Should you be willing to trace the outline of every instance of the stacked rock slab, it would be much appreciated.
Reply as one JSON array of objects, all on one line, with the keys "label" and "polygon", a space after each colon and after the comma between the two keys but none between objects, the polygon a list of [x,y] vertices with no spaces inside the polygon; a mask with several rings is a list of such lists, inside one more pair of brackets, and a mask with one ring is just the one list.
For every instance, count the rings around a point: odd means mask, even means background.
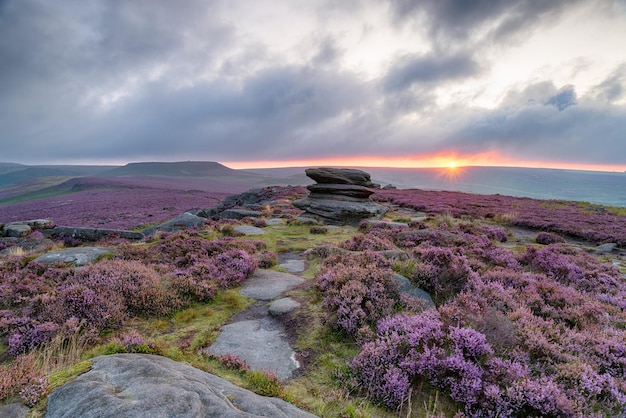
[{"label": "stacked rock slab", "polygon": [[374,189],[381,188],[378,184],[372,183],[370,174],[361,170],[353,169],[323,168],[312,168],[305,171],[307,176],[317,182],[307,187],[311,194],[307,198],[294,201],[294,205],[310,214],[315,215],[323,222],[333,224],[348,224],[357,225],[362,219],[379,218],[386,214],[387,208],[370,200],[370,195],[374,193]]}]

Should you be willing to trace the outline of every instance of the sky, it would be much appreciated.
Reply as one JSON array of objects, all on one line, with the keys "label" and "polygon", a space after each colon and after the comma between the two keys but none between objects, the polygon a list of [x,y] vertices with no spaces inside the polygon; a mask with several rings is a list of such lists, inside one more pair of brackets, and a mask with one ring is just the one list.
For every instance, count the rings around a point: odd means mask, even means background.
[{"label": "sky", "polygon": [[234,168],[320,165],[420,167],[463,165],[521,166],[626,171],[626,0],[176,0],[0,0],[0,161],[30,164],[121,164],[138,161],[220,161]]}]

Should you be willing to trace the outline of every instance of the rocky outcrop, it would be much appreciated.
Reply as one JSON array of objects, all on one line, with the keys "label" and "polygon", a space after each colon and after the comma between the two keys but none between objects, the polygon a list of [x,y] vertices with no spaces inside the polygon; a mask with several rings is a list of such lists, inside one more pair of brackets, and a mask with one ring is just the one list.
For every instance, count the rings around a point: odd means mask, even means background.
[{"label": "rocky outcrop", "polygon": [[184,229],[189,228],[193,228],[204,225],[206,218],[197,216],[189,212],[186,212],[181,215],[175,218],[158,225],[151,227],[147,228],[143,231],[143,235],[148,236],[152,236],[156,231],[169,232],[175,232]]},{"label": "rocky outcrop", "polygon": [[426,308],[435,308],[436,306],[432,298],[428,293],[423,290],[419,288],[414,286],[407,278],[403,276],[398,274],[394,274],[393,277],[394,281],[397,283],[399,291],[412,297],[421,300],[424,304]]},{"label": "rocky outcrop", "polygon": [[76,227],[60,226],[49,230],[43,231],[45,235],[57,238],[58,237],[64,237],[73,238],[85,241],[97,241],[105,237],[112,235],[118,236],[121,238],[132,240],[139,240],[144,238],[144,235],[140,232],[126,230],[106,229],[83,227]]},{"label": "rocky outcrop", "polygon": [[7,224],[1,225],[0,230],[0,236],[9,237],[24,237],[28,235],[35,230],[49,229],[54,227],[53,221],[46,219],[37,219],[33,220],[21,221],[16,222],[12,222]]},{"label": "rocky outcrop", "polygon": [[95,247],[75,247],[47,253],[35,259],[34,261],[46,264],[59,263],[72,264],[77,266],[81,266],[95,262],[105,256],[112,255],[113,251],[107,248]]},{"label": "rocky outcrop", "polygon": [[0,406],[0,417],[15,418],[26,418],[30,410],[27,406],[17,403],[5,405]]},{"label": "rocky outcrop", "polygon": [[78,417],[85,418],[108,418],[131,417],[139,418],[166,417],[188,418],[205,417],[235,418],[252,417],[285,417],[306,418],[315,416],[279,399],[264,397],[238,387],[223,379],[195,368],[163,357],[139,354],[118,354],[94,358],[91,370],[52,392],[48,399],[46,418]]},{"label": "rocky outcrop", "polygon": [[306,169],[306,175],[318,183],[306,187],[311,192],[307,198],[294,201],[294,205],[310,214],[314,215],[324,222],[334,224],[348,224],[357,225],[362,219],[379,218],[386,213],[387,208],[374,202],[369,199],[370,195],[374,193],[373,189],[381,187],[372,182],[369,173],[360,170],[352,169],[322,168]]}]

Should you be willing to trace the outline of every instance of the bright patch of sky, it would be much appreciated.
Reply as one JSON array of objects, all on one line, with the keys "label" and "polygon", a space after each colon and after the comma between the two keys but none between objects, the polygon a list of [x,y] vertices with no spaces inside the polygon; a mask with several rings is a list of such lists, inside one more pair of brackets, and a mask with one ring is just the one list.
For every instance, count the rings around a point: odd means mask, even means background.
[{"label": "bright patch of sky", "polygon": [[284,166],[297,161],[364,162],[393,165],[472,164],[601,167],[626,170],[626,2],[622,0],[495,0],[483,3],[464,0],[228,1],[180,0],[92,1],[62,0],[47,3],[36,0],[0,0],[0,160],[27,163],[162,160],[209,160],[261,166],[270,161]]}]

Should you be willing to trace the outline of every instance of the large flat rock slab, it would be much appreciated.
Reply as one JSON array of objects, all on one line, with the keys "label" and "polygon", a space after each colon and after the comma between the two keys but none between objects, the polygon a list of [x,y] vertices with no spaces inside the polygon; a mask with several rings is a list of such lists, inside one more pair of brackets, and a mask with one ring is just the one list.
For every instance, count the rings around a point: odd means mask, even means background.
[{"label": "large flat rock slab", "polygon": [[292,273],[296,273],[303,272],[305,269],[305,260],[291,259],[279,264],[279,267],[286,269],[288,272]]},{"label": "large flat rock slab", "polygon": [[108,255],[113,254],[113,251],[109,249],[100,247],[76,247],[47,253],[35,259],[34,261],[42,263],[53,263],[58,262],[80,266],[98,261],[102,257]]},{"label": "large flat rock slab", "polygon": [[249,225],[238,225],[233,228],[236,232],[246,235],[262,235],[266,232],[261,228]]},{"label": "large flat rock slab", "polygon": [[287,273],[278,272],[270,270],[258,269],[251,278],[245,281],[240,291],[240,294],[257,300],[268,301],[278,298],[285,292],[302,283],[304,279],[294,275]]},{"label": "large flat rock slab", "polygon": [[220,334],[207,351],[214,354],[224,355],[230,353],[235,355],[246,362],[254,370],[265,370],[273,372],[282,380],[290,378],[299,365],[295,358],[295,353],[288,343],[281,325],[268,317],[257,320],[249,320],[237,322],[224,326]]},{"label": "large flat rock slab", "polygon": [[307,418],[315,416],[279,399],[264,397],[238,387],[223,379],[195,368],[163,357],[140,354],[119,354],[115,355],[95,357],[92,369],[69,383],[57,389],[49,396],[46,417],[51,418],[79,417],[84,418],[119,418],[123,417],[144,418],[157,418],[174,417],[181,418],[214,417],[237,418],[250,417]]}]

